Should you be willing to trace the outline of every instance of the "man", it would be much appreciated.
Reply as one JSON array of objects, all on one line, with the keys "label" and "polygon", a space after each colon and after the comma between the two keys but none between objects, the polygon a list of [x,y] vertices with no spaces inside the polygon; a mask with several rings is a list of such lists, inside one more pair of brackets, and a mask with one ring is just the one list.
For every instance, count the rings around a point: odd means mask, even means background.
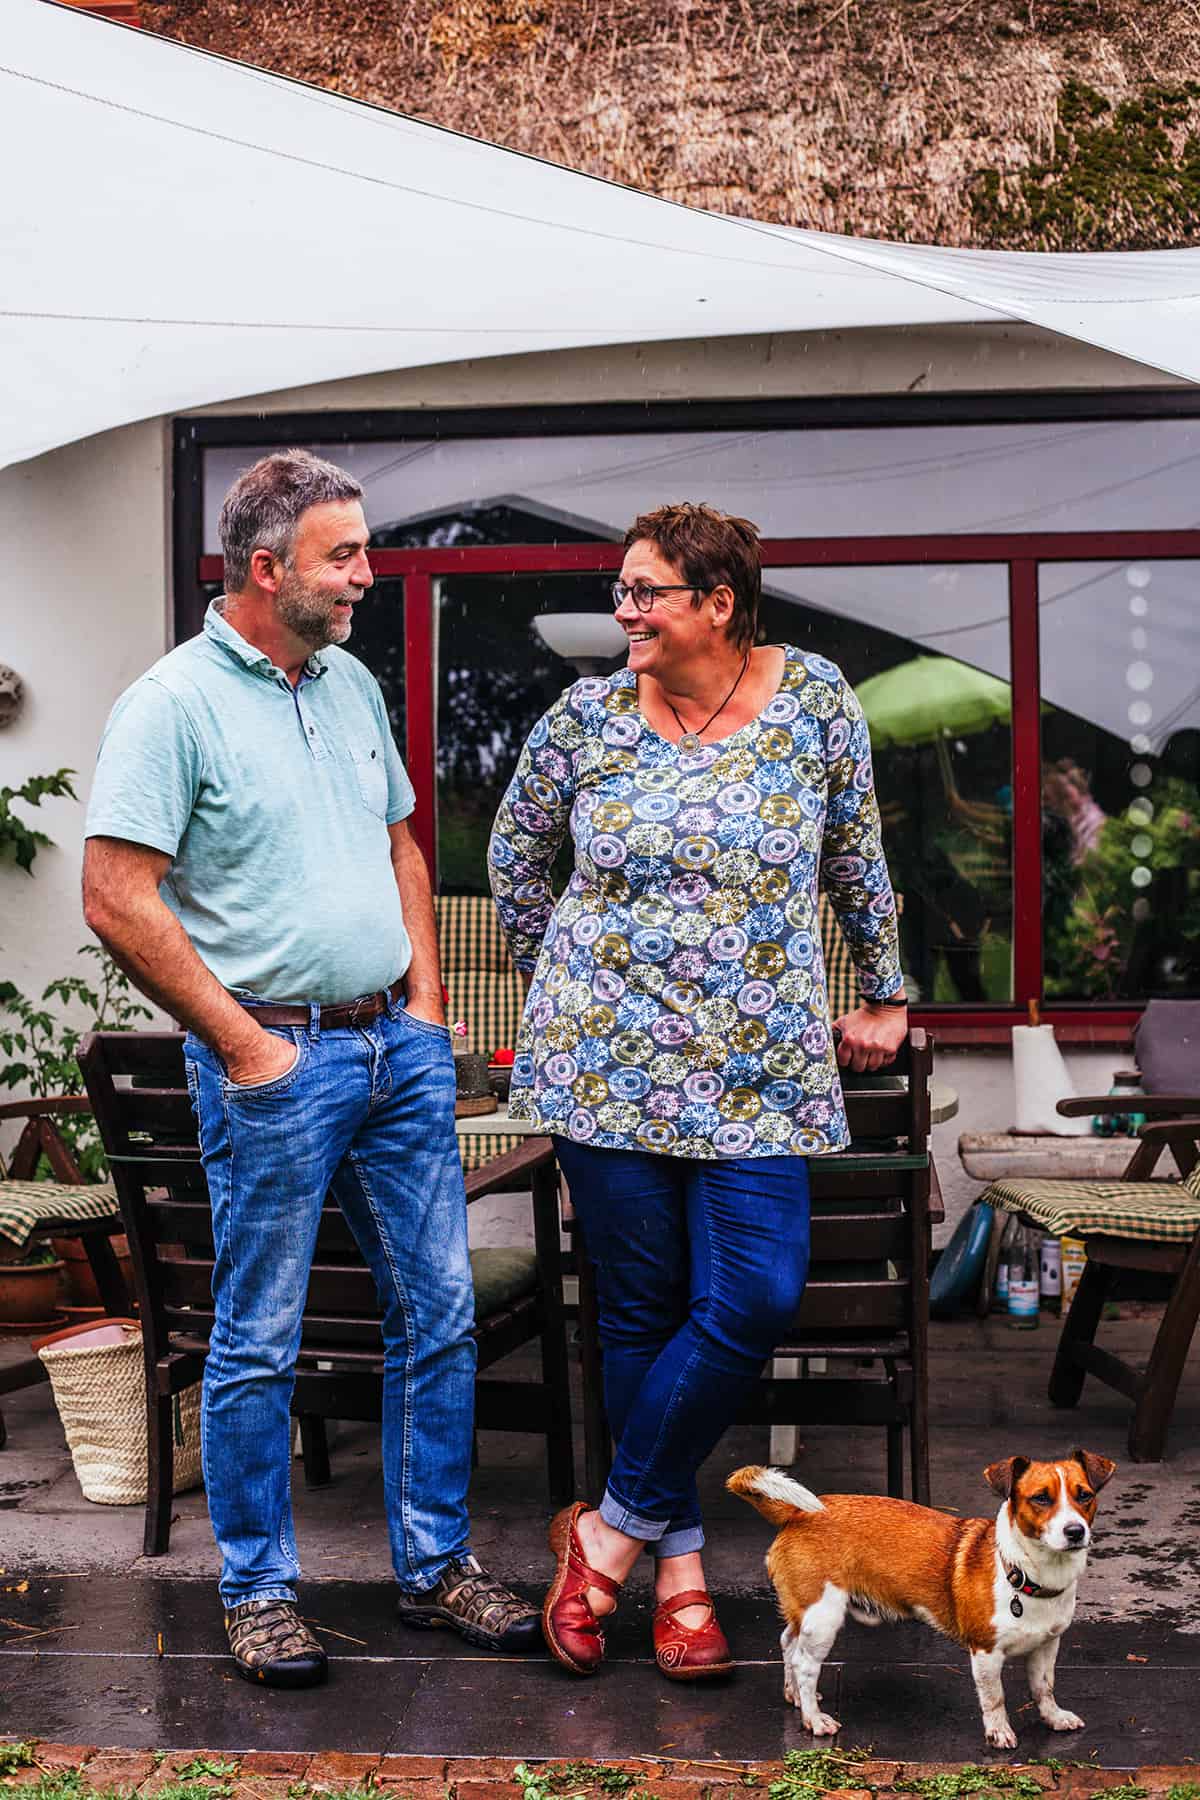
[{"label": "man", "polygon": [[406,821],[415,803],[375,679],[342,645],[371,578],[361,485],[334,465],[295,449],[263,458],[231,487],[220,516],[227,594],[210,606],[201,634],[167,654],[117,700],[102,742],[87,823],[83,902],[88,923],[143,991],[185,1025],[187,1070],[213,1209],[215,1319],[203,1386],[202,1445],[210,1514],[222,1559],[221,1593],[234,1663],[246,1678],[294,1688],[325,1679],[326,1656],[296,1610],[297,1561],[291,1512],[289,1407],[303,1306],[322,1201],[332,1189],[375,1275],[384,1304],[384,1492],[403,1622],[450,1625],[486,1649],[518,1652],[541,1645],[539,1615],[485,1572],[470,1554],[465,1499],[471,1457],[475,1356],[464,1190],[453,1126],[454,1079],[429,878]]}]

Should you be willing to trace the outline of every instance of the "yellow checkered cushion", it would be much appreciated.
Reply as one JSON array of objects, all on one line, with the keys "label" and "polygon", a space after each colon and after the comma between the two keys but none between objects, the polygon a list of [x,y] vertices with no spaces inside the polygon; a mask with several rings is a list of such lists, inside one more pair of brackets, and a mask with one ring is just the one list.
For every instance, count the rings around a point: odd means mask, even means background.
[{"label": "yellow checkered cushion", "polygon": [[464,1172],[469,1173],[483,1166],[493,1158],[515,1148],[524,1141],[523,1135],[503,1132],[489,1133],[458,1133],[457,1139]]},{"label": "yellow checkered cushion", "polygon": [[[818,927],[826,973],[830,1018],[835,1021],[855,1008],[859,1002],[858,978],[850,947],[840,929],[836,913],[823,889],[818,896]],[[902,897],[898,892],[895,896],[897,915],[903,912]]]},{"label": "yellow checkered cushion", "polygon": [[980,1198],[1002,1210],[1021,1214],[1055,1235],[1080,1235],[1101,1234],[1160,1242],[1187,1242],[1200,1226],[1200,1164],[1185,1183],[1171,1180],[1145,1182],[1093,1181],[1078,1179],[1005,1180],[992,1183]]}]

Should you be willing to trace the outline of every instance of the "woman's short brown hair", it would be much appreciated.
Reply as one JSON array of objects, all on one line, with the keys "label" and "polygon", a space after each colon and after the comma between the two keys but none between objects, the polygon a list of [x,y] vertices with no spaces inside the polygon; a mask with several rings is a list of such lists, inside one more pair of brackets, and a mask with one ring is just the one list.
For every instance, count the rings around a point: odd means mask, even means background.
[{"label": "woman's short brown hair", "polygon": [[682,503],[662,506],[637,517],[624,536],[625,548],[639,541],[651,541],[680,571],[687,581],[706,593],[719,585],[729,585],[735,598],[728,634],[737,649],[747,649],[755,642],[761,587],[761,565],[757,527],[747,519],[722,513],[704,504]]}]

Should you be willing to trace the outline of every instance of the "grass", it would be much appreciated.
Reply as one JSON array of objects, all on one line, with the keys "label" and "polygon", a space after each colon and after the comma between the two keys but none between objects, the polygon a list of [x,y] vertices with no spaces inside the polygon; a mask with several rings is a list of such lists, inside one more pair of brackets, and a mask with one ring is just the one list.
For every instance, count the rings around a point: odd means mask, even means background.
[{"label": "grass", "polygon": [[922,1800],[989,1800],[993,1796],[1003,1796],[1005,1800],[1043,1800],[1043,1789],[1035,1777],[1004,1769],[968,1764],[957,1770],[947,1771],[935,1776],[896,1781],[896,1790],[920,1795]]}]

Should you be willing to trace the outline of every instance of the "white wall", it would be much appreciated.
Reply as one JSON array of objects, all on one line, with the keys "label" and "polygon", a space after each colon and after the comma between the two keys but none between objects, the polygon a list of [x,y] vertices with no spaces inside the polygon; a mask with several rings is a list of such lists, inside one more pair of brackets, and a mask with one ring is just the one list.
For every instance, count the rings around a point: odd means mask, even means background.
[{"label": "white wall", "polygon": [[58,798],[19,812],[55,840],[37,856],[32,878],[9,864],[0,867],[0,976],[39,998],[48,980],[85,969],[74,953],[90,936],[83,923],[78,890],[85,805],[99,736],[114,698],[167,646],[167,463],[165,426],[157,420],[113,431],[0,472],[0,566],[4,573],[0,606],[0,660],[17,670],[25,685],[25,706],[17,721],[0,733],[0,785],[19,787],[29,776],[74,767],[80,803]]}]

